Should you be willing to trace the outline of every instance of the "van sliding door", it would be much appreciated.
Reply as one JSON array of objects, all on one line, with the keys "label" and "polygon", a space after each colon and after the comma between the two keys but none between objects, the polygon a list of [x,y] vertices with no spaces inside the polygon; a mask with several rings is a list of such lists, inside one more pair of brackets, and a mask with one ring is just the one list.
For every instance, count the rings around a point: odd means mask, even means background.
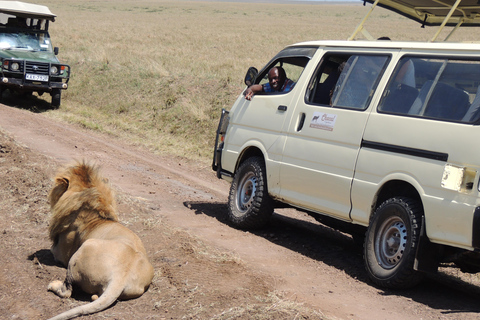
[{"label": "van sliding door", "polygon": [[299,207],[348,220],[351,206],[350,201],[350,192],[356,161],[369,111],[369,106],[379,81],[389,60],[389,54],[373,52],[366,54],[358,54],[351,52],[326,53],[311,80],[304,99],[299,101],[288,129],[280,172],[281,197]]},{"label": "van sliding door", "polygon": [[405,55],[398,62],[392,76],[383,93],[377,109],[371,112],[358,158],[354,182],[352,188],[352,219],[360,223],[368,223],[372,202],[379,190],[394,185],[391,196],[399,196],[400,185],[416,190],[421,200],[426,222],[426,232],[431,242],[448,243],[467,248],[471,246],[474,227],[474,213],[479,203],[479,167],[480,151],[478,147],[480,115],[480,54],[469,53],[468,57],[454,56],[446,56],[443,52],[426,55]]}]

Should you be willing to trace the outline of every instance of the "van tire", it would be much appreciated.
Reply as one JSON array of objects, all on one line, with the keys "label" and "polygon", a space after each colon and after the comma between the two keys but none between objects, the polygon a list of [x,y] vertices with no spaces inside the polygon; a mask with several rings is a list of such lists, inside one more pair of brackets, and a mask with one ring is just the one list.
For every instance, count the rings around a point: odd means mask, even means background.
[{"label": "van tire", "polygon": [[423,275],[413,268],[420,235],[423,211],[420,203],[410,198],[402,197],[395,197],[389,199],[378,207],[373,216],[367,231],[364,247],[364,262],[369,276],[374,283],[382,287],[393,288],[399,289],[412,287],[418,284],[421,280]]},{"label": "van tire", "polygon": [[265,226],[269,221],[274,210],[273,202],[268,194],[266,178],[266,168],[263,158],[255,156],[247,159],[239,167],[234,176],[231,186],[228,199],[228,217],[230,222],[236,227],[244,229],[256,229]]}]

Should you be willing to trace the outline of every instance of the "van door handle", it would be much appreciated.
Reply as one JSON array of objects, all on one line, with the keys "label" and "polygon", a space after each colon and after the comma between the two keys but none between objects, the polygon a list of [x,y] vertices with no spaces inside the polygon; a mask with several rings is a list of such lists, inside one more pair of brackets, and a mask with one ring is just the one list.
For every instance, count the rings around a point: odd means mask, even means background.
[{"label": "van door handle", "polygon": [[304,125],[305,120],[306,116],[306,114],[302,112],[299,116],[298,123],[296,131],[299,132],[301,131]]},{"label": "van door handle", "polygon": [[277,110],[282,111],[286,111],[287,110],[287,106],[283,105],[279,105]]}]

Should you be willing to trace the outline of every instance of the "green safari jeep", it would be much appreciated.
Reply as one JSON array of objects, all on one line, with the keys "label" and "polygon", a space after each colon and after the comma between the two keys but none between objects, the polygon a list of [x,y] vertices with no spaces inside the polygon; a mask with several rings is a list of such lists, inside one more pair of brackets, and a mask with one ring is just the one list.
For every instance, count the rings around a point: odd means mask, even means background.
[{"label": "green safari jeep", "polygon": [[0,60],[1,64],[0,85],[0,100],[5,89],[22,93],[30,94],[36,92],[40,95],[46,92],[52,96],[51,107],[58,108],[61,102],[61,90],[67,89],[70,75],[70,66],[60,63],[56,56],[58,52],[58,47],[53,48],[48,31],[49,23],[54,21],[56,16],[45,6],[14,1],[0,1]]}]

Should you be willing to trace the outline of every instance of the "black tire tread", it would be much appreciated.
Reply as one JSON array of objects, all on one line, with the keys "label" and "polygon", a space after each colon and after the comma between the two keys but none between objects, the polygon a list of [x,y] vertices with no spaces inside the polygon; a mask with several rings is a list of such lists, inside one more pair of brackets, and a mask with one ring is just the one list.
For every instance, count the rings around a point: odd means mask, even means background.
[{"label": "black tire tread", "polygon": [[[228,200],[228,216],[229,220],[235,227],[243,229],[258,229],[264,227],[269,222],[274,209],[273,202],[268,193],[266,178],[266,167],[263,158],[257,156],[249,158],[242,163],[237,170],[231,185]],[[255,170],[257,177],[257,182],[253,205],[246,213],[241,216],[235,215],[233,213],[236,209],[236,195],[239,181],[245,170]]]},{"label": "black tire tread", "polygon": [[405,197],[394,197],[387,200],[379,206],[372,217],[370,224],[371,225],[376,216],[387,206],[393,204],[398,204],[406,208],[410,220],[412,236],[411,250],[408,255],[404,256],[406,260],[402,263],[403,267],[398,269],[398,272],[387,278],[377,278],[370,269],[367,259],[368,242],[367,240],[370,229],[367,231],[366,238],[364,245],[364,257],[365,265],[371,279],[376,285],[387,288],[398,289],[404,289],[416,286],[423,279],[423,274],[413,269],[415,258],[416,249],[420,238],[420,233],[422,220],[423,210],[421,203],[411,198]]},{"label": "black tire tread", "polygon": [[51,104],[51,105],[54,109],[58,109],[60,107],[61,103],[61,90],[59,89],[54,89],[51,94],[52,99]]}]

